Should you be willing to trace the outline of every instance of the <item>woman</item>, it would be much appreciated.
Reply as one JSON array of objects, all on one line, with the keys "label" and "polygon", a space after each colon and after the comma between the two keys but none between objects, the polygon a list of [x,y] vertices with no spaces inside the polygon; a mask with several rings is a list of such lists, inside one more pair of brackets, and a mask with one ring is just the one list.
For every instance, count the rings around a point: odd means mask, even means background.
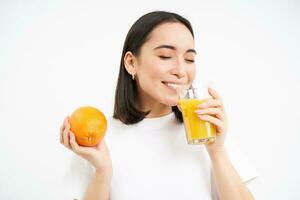
[{"label": "woman", "polygon": [[61,129],[61,143],[77,154],[68,176],[72,188],[71,195],[74,199],[104,200],[167,199],[196,199],[249,200],[254,198],[245,183],[256,176],[241,166],[237,171],[231,162],[227,147],[224,143],[227,132],[227,120],[223,103],[218,93],[209,87],[210,99],[199,106],[198,117],[213,124],[217,127],[217,137],[215,142],[204,146],[186,144],[185,134],[180,110],[177,106],[178,100],[175,88],[179,85],[191,85],[196,76],[195,58],[196,54],[192,27],[186,19],[174,13],[158,11],[146,14],[137,20],[128,32],[124,45],[115,97],[114,115],[109,120],[109,127],[104,141],[94,148],[78,146],[72,133],[66,117]]}]

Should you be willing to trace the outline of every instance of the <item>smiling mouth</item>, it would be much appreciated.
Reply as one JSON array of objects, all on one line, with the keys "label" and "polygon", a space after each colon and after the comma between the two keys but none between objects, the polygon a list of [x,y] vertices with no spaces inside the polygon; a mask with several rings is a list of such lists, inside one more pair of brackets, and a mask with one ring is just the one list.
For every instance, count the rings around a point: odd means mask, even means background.
[{"label": "smiling mouth", "polygon": [[178,84],[166,82],[161,82],[170,89],[174,91],[177,91],[178,88],[184,86],[182,84]]}]

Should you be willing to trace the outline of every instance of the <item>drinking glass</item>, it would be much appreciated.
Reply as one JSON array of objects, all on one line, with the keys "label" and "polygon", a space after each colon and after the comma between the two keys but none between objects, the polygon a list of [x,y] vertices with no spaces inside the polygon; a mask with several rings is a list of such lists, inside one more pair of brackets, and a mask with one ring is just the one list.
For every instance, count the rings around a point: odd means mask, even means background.
[{"label": "drinking glass", "polygon": [[194,83],[188,88],[184,86],[177,89],[178,94],[179,98],[179,106],[181,110],[188,144],[207,144],[215,141],[216,137],[216,126],[206,121],[201,120],[195,110],[198,110],[197,106],[205,101],[209,97],[207,89],[209,89],[205,85],[198,83]]}]

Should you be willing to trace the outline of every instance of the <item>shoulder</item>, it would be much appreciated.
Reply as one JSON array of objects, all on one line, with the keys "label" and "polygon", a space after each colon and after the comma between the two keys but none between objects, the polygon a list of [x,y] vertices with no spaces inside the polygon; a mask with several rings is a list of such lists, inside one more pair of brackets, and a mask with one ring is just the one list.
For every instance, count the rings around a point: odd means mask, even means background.
[{"label": "shoulder", "polygon": [[123,123],[119,120],[112,117],[114,116],[108,116],[107,118],[108,130],[111,128],[122,128],[126,127],[126,124]]},{"label": "shoulder", "polygon": [[105,135],[107,135],[116,134],[114,133],[121,131],[119,130],[123,130],[127,128],[127,125],[121,122],[120,120],[113,118],[113,116],[109,116],[108,118],[107,116],[107,131],[106,129],[107,134]]},{"label": "shoulder", "polygon": [[127,130],[128,125],[127,125],[123,123],[119,120],[114,118],[112,116],[108,116],[110,117],[107,117],[107,128],[104,139],[108,144],[119,139],[117,138],[120,137],[120,134],[125,133],[123,132]]}]

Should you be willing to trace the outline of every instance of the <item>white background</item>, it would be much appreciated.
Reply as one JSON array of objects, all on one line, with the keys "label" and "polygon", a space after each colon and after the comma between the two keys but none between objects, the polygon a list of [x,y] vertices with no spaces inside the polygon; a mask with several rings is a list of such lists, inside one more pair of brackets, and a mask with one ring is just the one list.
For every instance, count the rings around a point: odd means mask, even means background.
[{"label": "white background", "polygon": [[230,125],[228,134],[235,138],[260,174],[258,181],[260,192],[266,200],[293,200],[300,199],[299,185],[300,181],[299,169],[300,165],[299,127],[300,111],[300,61],[299,57],[300,7],[299,1],[208,1],[203,0],[191,1],[158,0],[145,2],[139,1],[81,1],[77,0],[43,1],[2,1],[0,3],[0,173],[0,199],[6,200],[15,199],[58,199],[61,178],[67,168],[71,153],[59,143],[59,128],[65,116],[78,107],[84,105],[96,106],[108,116],[112,114],[114,92],[117,78],[122,47],[127,32],[134,21],[147,12],[155,10],[164,10],[177,12],[190,20],[195,32],[196,49],[199,53],[197,59],[198,77],[213,82],[225,102]]}]

